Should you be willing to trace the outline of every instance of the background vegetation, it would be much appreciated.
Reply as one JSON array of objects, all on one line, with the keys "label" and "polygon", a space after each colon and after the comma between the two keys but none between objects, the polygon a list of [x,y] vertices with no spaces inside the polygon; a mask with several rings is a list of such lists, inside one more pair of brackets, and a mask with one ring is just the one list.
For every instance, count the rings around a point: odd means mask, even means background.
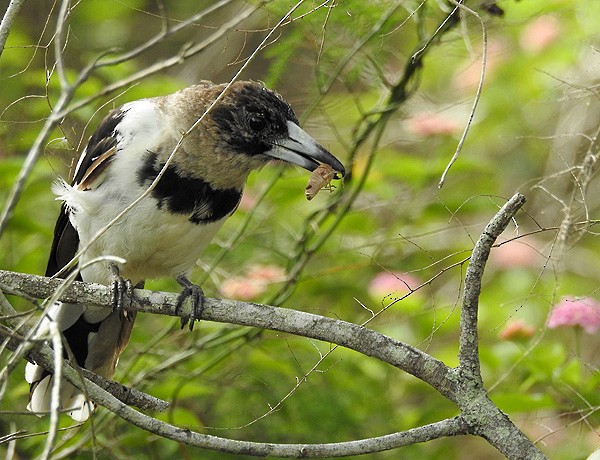
[{"label": "background vegetation", "polygon": [[[484,280],[480,313],[481,355],[484,377],[492,399],[552,458],[584,458],[600,445],[599,339],[592,326],[594,317],[573,327],[548,328],[549,314],[564,296],[600,300],[596,219],[599,203],[595,163],[598,156],[600,35],[600,3],[581,0],[530,0],[497,2],[504,12],[472,2],[482,21],[465,10],[435,36],[454,4],[441,2],[347,1],[304,2],[249,64],[240,77],[265,81],[293,104],[306,130],[344,161],[353,173],[342,190],[320,193],[311,203],[305,200],[306,171],[272,165],[252,176],[241,207],[224,227],[191,276],[209,296],[237,298],[312,312],[361,324],[383,309],[368,326],[424,350],[450,365],[457,364],[458,309],[466,259],[484,225],[510,195],[520,190],[529,200],[504,240],[519,237],[493,250]],[[107,109],[133,99],[168,93],[203,79],[225,82],[235,74],[264,37],[292,6],[287,2],[190,2],[138,0],[82,0],[71,5],[59,67],[54,46],[61,3],[33,0],[23,5],[0,58],[0,198],[4,204],[30,148],[65,91],[60,72],[70,84],[93,60],[114,60],[207,8],[224,5],[130,59],[94,69],[73,94],[60,125],[52,130],[0,241],[0,268],[28,273],[43,273],[59,205],[49,190],[53,180],[68,176],[73,159]],[[204,322],[192,332],[179,330],[177,320],[140,314],[130,343],[114,379],[172,402],[171,410],[156,417],[202,432],[264,442],[333,442],[380,435],[436,421],[456,413],[456,408],[424,383],[393,368],[341,348],[319,361],[330,345],[295,336]],[[192,449],[133,428],[106,410],[99,409],[92,425],[75,426],[65,417],[53,457],[102,458],[231,458],[222,454]],[[0,408],[0,436],[26,430],[10,448],[14,458],[31,458],[41,451],[48,422],[25,412],[28,388],[22,377],[23,365],[11,374]],[[374,458],[495,458],[501,455],[479,438],[446,439],[370,456]],[[439,181],[469,120],[480,77],[483,55],[486,59],[484,89],[460,155],[440,189]],[[421,49],[427,50],[397,106],[387,106],[390,93]],[[360,141],[371,121],[386,113],[385,129]],[[177,291],[173,280],[156,280],[148,288]],[[187,53],[213,37],[215,42],[188,57]],[[24,301],[11,298],[23,312],[32,306]]]}]

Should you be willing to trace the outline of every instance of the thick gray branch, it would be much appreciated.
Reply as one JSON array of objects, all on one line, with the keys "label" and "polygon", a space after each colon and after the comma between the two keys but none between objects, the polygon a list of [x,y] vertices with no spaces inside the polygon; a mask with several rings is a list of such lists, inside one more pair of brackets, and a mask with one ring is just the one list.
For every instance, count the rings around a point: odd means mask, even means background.
[{"label": "thick gray branch", "polygon": [[474,247],[469,264],[466,271],[463,301],[461,313],[460,328],[459,361],[461,368],[469,373],[472,378],[480,379],[480,367],[478,353],[478,338],[477,323],[479,300],[484,269],[491,249],[498,236],[504,231],[526,200],[524,196],[517,193],[504,205],[487,225]]},{"label": "thick gray branch", "polygon": [[[383,361],[401,369],[423,380],[451,399],[453,394],[453,383],[446,378],[450,370],[446,365],[414,347],[369,329],[352,323],[294,310],[232,300],[206,298],[202,319],[212,321],[269,329],[294,334],[338,344]],[[0,291],[18,295],[23,294],[40,299],[50,297],[63,285],[64,280],[0,270]],[[143,312],[173,316],[188,316],[191,312],[191,305],[184,305],[183,311],[177,309],[178,294],[135,289],[130,308]],[[90,283],[74,282],[63,291],[58,299],[70,303],[83,303],[89,305],[111,308],[110,290],[107,286]]]},{"label": "thick gray branch", "polygon": [[503,206],[487,225],[477,242],[472,253],[465,277],[465,289],[461,314],[459,348],[459,367],[456,371],[458,387],[456,402],[459,406],[465,419],[477,434],[483,437],[507,457],[513,459],[542,459],[547,458],[532,443],[489,398],[480,373],[479,349],[477,324],[479,301],[484,270],[491,249],[497,238],[506,228],[526,200],[524,196],[517,193]]}]

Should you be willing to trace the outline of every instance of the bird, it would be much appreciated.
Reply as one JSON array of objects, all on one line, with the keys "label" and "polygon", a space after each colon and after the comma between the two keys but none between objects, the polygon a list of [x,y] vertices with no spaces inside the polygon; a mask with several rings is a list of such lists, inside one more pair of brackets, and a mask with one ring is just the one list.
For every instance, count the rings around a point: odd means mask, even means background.
[{"label": "bird", "polygon": [[[237,209],[249,174],[275,158],[313,172],[321,163],[331,166],[341,179],[345,173],[344,166],[335,156],[301,128],[292,107],[278,93],[255,81],[237,81],[226,85],[202,81],[172,94],[132,101],[110,111],[93,133],[81,154],[70,183],[60,180],[53,185],[53,191],[62,202],[45,276],[63,276],[71,270],[79,280],[110,285],[114,294],[114,309],[56,302],[47,309],[38,327],[38,336],[44,336],[52,322],[61,333],[65,356],[78,365],[108,379],[113,377],[118,360],[129,340],[136,315],[121,303],[133,287],[142,287],[147,279],[175,277],[183,288],[180,298],[192,297],[194,308],[190,325],[200,318],[204,293],[188,279],[190,271],[225,220]],[[53,374],[35,363],[26,364],[25,377],[30,386],[29,410],[41,416],[50,409]],[[86,421],[96,408],[79,389],[62,381],[59,406],[75,421]],[[76,266],[72,269],[72,261],[77,254]]]}]

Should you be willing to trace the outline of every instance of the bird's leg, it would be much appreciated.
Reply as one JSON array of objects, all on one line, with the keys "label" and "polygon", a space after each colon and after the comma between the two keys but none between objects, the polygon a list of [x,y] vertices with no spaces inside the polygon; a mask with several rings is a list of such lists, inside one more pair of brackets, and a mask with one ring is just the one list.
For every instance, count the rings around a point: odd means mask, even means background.
[{"label": "bird's leg", "polygon": [[[177,312],[181,317],[181,329],[189,322],[189,330],[193,331],[194,322],[201,319],[204,306],[204,292],[200,287],[194,284],[184,275],[180,275],[177,279],[178,283],[183,287],[183,289],[178,298],[177,303]],[[189,298],[191,302],[192,311],[189,316],[181,316],[183,312],[183,303]]]},{"label": "bird's leg", "polygon": [[112,277],[111,286],[111,304],[114,312],[118,312],[121,319],[126,318],[131,321],[131,318],[128,314],[127,309],[130,307],[133,294],[133,286],[131,280],[122,278],[119,273],[119,269],[117,265],[111,263],[110,267],[111,279]]}]

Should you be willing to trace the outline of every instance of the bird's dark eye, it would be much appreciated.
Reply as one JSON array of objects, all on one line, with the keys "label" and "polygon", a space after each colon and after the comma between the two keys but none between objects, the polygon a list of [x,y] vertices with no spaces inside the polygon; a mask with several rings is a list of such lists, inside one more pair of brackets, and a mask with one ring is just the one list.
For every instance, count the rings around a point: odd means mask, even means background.
[{"label": "bird's dark eye", "polygon": [[257,132],[261,131],[266,127],[267,123],[264,117],[259,113],[254,113],[250,115],[248,122],[249,126],[252,130]]}]

